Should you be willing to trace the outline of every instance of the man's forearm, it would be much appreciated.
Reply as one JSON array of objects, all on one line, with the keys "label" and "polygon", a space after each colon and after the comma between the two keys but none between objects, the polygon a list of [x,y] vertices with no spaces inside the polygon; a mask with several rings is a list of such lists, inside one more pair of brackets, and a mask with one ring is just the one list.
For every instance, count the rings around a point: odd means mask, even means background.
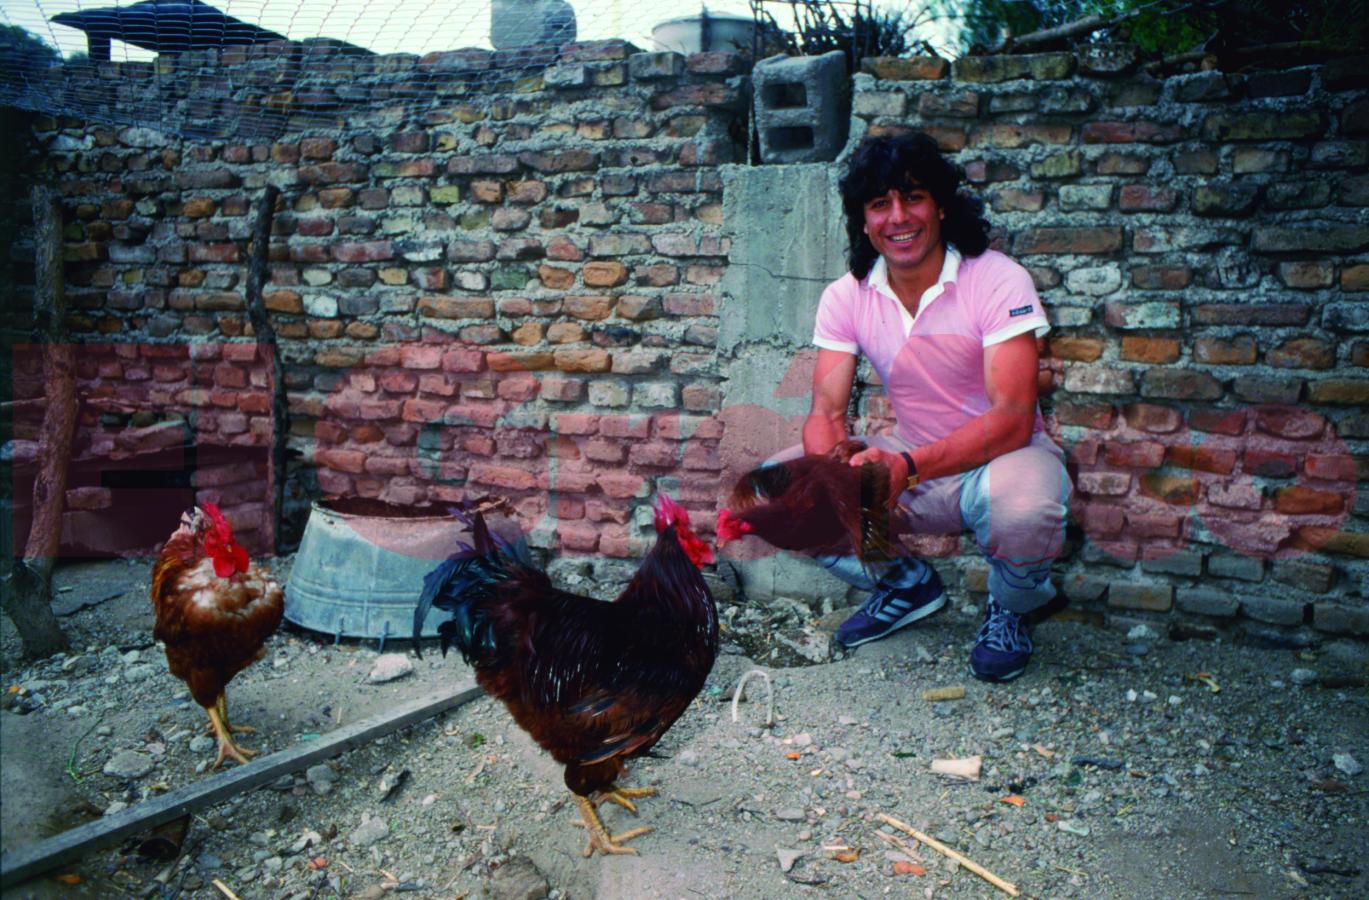
[{"label": "man's forearm", "polygon": [[806,419],[803,427],[802,438],[805,454],[825,454],[839,443],[847,438],[844,417],[835,417],[812,412]]},{"label": "man's forearm", "polygon": [[1012,414],[991,410],[960,427],[943,439],[914,449],[913,455],[921,480],[928,480],[969,471],[983,465],[1000,456],[1025,446],[1030,442],[1035,420],[1034,408],[1030,415]]}]

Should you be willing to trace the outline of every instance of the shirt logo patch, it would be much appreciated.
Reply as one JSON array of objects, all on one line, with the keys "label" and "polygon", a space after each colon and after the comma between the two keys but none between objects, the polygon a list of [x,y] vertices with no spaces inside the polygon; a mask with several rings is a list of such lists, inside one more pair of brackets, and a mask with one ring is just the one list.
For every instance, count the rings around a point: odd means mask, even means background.
[{"label": "shirt logo patch", "polygon": [[1034,306],[1030,305],[1026,305],[1010,309],[1009,313],[1010,317],[1015,317],[1027,314],[1034,310]]}]

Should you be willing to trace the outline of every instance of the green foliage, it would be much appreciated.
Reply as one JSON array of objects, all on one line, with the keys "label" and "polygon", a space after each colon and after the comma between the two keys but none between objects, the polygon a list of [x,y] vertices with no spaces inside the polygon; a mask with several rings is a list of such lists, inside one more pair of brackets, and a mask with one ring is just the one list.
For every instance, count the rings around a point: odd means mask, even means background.
[{"label": "green foliage", "polygon": [[0,75],[11,77],[20,72],[34,72],[43,70],[60,63],[60,55],[58,51],[24,28],[13,25],[0,25]]},{"label": "green foliage", "polygon": [[782,53],[811,56],[839,50],[845,54],[849,72],[856,69],[861,58],[875,56],[897,57],[918,54],[935,54],[925,42],[912,38],[910,32],[922,21],[919,16],[908,16],[905,10],[874,9],[870,3],[835,3],[830,0],[787,0],[795,22],[795,32],[782,31],[769,11],[764,11],[768,27],[782,35]]},{"label": "green foliage", "polygon": [[1001,46],[1005,38],[1069,24],[1093,14],[1110,20],[1134,12],[1118,25],[1073,38],[1071,42],[1124,41],[1153,56],[1165,56],[1199,48],[1219,52],[1293,42],[1314,42],[1329,50],[1356,51],[1369,46],[1369,0],[1322,0],[1313,4],[1300,0],[935,0],[934,8],[939,14],[961,18],[960,43],[962,50],[984,52]]}]

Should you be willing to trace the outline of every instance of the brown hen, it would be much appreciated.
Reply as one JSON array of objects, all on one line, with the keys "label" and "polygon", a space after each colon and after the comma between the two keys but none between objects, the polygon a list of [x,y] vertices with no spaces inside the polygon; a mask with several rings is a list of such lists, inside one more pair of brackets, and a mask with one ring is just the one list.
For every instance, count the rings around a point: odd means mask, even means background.
[{"label": "brown hen", "polygon": [[210,730],[218,738],[218,752],[213,767],[217,769],[228,755],[244,765],[254,753],[233,742],[232,732],[250,732],[256,729],[229,724],[224,690],[229,681],[246,667],[264,656],[264,643],[280,624],[284,608],[282,588],[264,571],[252,563],[217,506],[207,503],[184,514],[179,528],[170,536],[154,567],[151,592],[155,616],[154,638],[163,642],[171,673],[187,683],[194,700],[207,710]]}]

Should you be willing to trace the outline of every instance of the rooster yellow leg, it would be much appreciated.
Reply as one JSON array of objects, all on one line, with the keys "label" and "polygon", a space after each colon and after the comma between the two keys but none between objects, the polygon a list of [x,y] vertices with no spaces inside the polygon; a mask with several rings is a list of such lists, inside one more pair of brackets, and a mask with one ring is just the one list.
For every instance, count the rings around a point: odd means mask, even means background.
[{"label": "rooster yellow leg", "polygon": [[251,751],[236,744],[232,739],[231,735],[219,709],[217,705],[206,709],[211,723],[211,727],[218,739],[218,753],[212,768],[217,769],[225,759],[229,755],[241,764],[247,764],[250,756],[256,755],[256,751]]},{"label": "rooster yellow leg", "polygon": [[[258,730],[254,727],[246,725],[233,725],[229,721],[226,708],[226,695],[221,691],[216,701],[216,708],[225,728],[231,733],[257,733]],[[212,721],[205,728],[205,734],[217,734]]]},{"label": "rooster yellow leg", "polygon": [[584,857],[591,857],[595,850],[605,854],[637,854],[637,850],[620,846],[629,840],[651,831],[650,826],[641,826],[616,835],[610,836],[591,799],[579,794],[572,794],[580,810],[588,836],[588,842],[584,853]]},{"label": "rooster yellow leg", "polygon": [[630,801],[634,798],[639,798],[656,796],[658,791],[654,788],[623,788],[613,784],[607,789],[597,792],[595,799],[596,805],[605,802],[612,802],[634,813],[638,812],[636,805]]}]

